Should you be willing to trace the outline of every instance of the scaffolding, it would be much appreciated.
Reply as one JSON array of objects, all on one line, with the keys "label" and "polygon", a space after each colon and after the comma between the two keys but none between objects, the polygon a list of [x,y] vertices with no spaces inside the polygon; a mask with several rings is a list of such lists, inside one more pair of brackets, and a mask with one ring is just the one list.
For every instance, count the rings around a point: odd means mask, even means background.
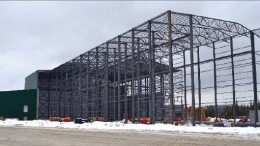
[{"label": "scaffolding", "polygon": [[[80,117],[90,117],[107,121],[113,121],[131,118],[139,121],[143,118],[149,118],[152,124],[158,121],[168,120],[172,124],[176,116],[175,103],[179,99],[186,110],[188,105],[192,105],[192,124],[195,125],[195,106],[198,105],[200,110],[203,104],[212,102],[215,106],[216,111],[215,116],[218,117],[218,106],[222,100],[226,103],[230,101],[234,106],[237,100],[253,100],[255,107],[255,114],[257,118],[257,80],[256,67],[257,63],[256,58],[257,53],[255,45],[255,39],[260,37],[260,30],[251,30],[238,23],[234,22],[182,13],[167,11],[98,46],[59,66],[49,71],[40,71],[38,77],[39,104],[38,111],[39,118],[46,118],[58,116],[75,118]],[[187,111],[183,110],[184,120],[187,120]],[[234,107],[233,112],[234,120],[237,114]],[[201,121],[201,114],[199,114],[198,120]]]}]

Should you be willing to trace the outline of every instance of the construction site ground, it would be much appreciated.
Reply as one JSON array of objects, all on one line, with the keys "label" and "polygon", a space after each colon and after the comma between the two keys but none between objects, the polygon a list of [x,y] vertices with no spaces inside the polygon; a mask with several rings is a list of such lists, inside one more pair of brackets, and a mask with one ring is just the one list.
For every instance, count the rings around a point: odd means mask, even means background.
[{"label": "construction site ground", "polygon": [[161,145],[166,146],[188,145],[197,146],[213,146],[218,145],[225,146],[235,146],[242,145],[259,146],[259,140],[251,139],[244,137],[236,137],[234,134],[233,136],[206,134],[179,133],[165,132],[161,133],[155,132],[147,132],[139,131],[141,132],[131,131],[112,131],[90,130],[68,129],[46,128],[39,128],[17,127],[0,127],[0,146],[13,146],[11,145],[27,146],[64,145],[77,145],[106,146],[146,146],[157,146]]}]

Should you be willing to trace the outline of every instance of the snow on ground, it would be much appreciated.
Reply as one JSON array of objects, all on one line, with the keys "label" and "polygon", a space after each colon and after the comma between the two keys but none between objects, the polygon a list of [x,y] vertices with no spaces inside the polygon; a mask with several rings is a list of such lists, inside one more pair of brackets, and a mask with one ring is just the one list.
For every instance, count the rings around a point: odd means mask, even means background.
[{"label": "snow on ground", "polygon": [[187,124],[183,126],[177,126],[169,124],[156,124],[152,125],[138,124],[125,124],[121,121],[113,122],[98,122],[98,121],[91,123],[78,124],[74,124],[74,122],[53,122],[46,120],[21,121],[19,121],[16,119],[7,119],[4,121],[0,121],[0,126],[4,126],[13,127],[17,126],[28,127],[34,127],[57,128],[68,128],[72,129],[101,130],[108,130],[129,131],[129,130],[136,131],[143,131],[164,132],[168,132],[189,133],[193,133],[214,134],[218,134],[232,136],[236,136],[249,137],[251,138],[260,140],[260,127],[256,128],[252,127],[214,127],[206,125],[201,124],[203,125],[192,126],[191,124]]}]

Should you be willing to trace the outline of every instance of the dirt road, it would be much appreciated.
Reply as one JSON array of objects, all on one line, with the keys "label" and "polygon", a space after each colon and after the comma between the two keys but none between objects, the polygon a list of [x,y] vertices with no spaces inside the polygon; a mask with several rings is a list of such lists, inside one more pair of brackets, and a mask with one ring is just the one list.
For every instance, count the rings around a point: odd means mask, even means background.
[{"label": "dirt road", "polygon": [[186,145],[199,146],[209,146],[218,145],[235,146],[241,145],[246,146],[259,146],[260,141],[254,140],[248,140],[245,138],[240,138],[228,137],[221,135],[190,134],[168,133],[135,132],[131,131],[122,132],[114,131],[98,131],[62,129],[53,129],[17,127],[0,127],[0,146],[18,146],[27,146],[64,145],[68,145],[103,146],[161,146],[182,146]]}]

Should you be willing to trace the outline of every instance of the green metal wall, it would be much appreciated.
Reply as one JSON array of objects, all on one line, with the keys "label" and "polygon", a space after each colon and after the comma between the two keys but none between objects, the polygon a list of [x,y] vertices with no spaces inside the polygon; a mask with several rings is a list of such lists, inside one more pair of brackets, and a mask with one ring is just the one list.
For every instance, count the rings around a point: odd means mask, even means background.
[{"label": "green metal wall", "polygon": [[[23,120],[25,116],[26,118],[27,116],[28,120],[32,120],[36,118],[37,96],[37,90],[36,89],[32,89],[30,90],[26,90],[8,91],[4,91],[0,92],[0,116],[2,116],[5,118],[18,118],[19,120]],[[28,105],[28,112],[26,113],[24,113],[24,105]]]}]

